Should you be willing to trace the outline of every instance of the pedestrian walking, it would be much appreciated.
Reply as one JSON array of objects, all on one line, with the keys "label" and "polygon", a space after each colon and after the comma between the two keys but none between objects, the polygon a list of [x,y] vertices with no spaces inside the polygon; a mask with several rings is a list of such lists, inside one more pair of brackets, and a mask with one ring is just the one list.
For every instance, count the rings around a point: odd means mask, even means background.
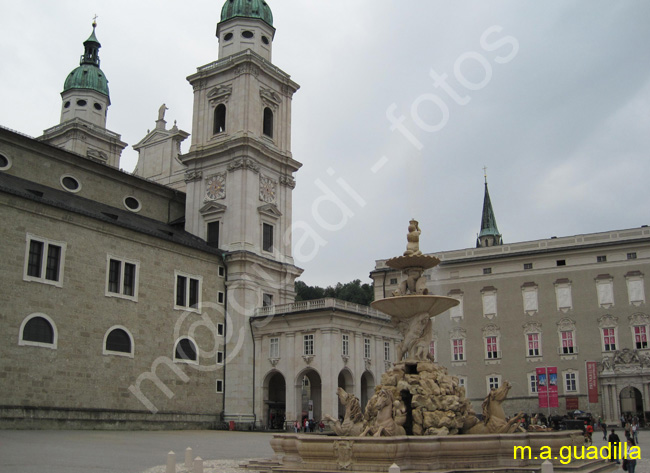
[{"label": "pedestrian walking", "polygon": [[621,462],[616,458],[615,453],[615,449],[620,448],[620,437],[616,434],[614,429],[612,429],[608,439],[610,450],[610,462],[615,461],[618,465]]}]

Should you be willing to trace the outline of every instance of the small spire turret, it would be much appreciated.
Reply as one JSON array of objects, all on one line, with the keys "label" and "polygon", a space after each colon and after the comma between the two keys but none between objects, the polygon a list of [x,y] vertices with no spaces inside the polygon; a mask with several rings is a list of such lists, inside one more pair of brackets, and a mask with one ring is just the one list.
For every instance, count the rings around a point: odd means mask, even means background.
[{"label": "small spire turret", "polygon": [[499,232],[488,189],[487,178],[487,167],[483,167],[484,173],[485,187],[483,208],[481,222],[481,228],[477,240],[476,247],[478,248],[503,245],[502,236]]}]

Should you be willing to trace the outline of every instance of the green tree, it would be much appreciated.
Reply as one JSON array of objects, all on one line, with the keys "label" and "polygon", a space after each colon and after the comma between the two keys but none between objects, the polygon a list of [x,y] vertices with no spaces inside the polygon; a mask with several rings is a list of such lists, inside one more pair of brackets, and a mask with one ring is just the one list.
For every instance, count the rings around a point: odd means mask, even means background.
[{"label": "green tree", "polygon": [[330,297],[346,301],[363,305],[369,305],[374,299],[374,292],[372,284],[362,284],[360,280],[356,279],[351,282],[343,284],[339,282],[334,286],[329,286],[324,289],[318,286],[309,286],[301,281],[295,281],[296,299],[298,301],[319,299],[326,297]]}]

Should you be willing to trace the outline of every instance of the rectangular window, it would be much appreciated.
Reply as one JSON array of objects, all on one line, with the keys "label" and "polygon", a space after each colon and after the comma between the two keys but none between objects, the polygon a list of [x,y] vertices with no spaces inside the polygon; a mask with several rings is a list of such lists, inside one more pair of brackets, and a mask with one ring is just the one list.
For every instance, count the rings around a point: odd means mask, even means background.
[{"label": "rectangular window", "polygon": [[604,255],[600,256],[597,256],[597,262],[602,263],[600,262],[605,262],[607,261],[607,257]]},{"label": "rectangular window", "polygon": [[371,340],[368,338],[364,338],[364,358],[366,359],[370,359],[371,357]]},{"label": "rectangular window", "polygon": [[566,261],[564,260],[557,260],[556,263],[557,266],[566,266]]},{"label": "rectangular window", "polygon": [[223,393],[223,380],[216,380],[216,392],[219,393]]},{"label": "rectangular window", "polygon": [[349,335],[345,334],[342,334],[342,353],[340,353],[344,356],[349,356]]},{"label": "rectangular window", "polygon": [[398,281],[397,278],[391,278],[390,281],[390,285],[397,285]]},{"label": "rectangular window", "polygon": [[528,356],[531,357],[536,356],[540,356],[539,341],[539,333],[533,333],[531,334],[527,334],[528,352]]},{"label": "rectangular window", "polygon": [[576,374],[574,373],[565,373],[565,391],[568,392],[576,392],[577,390]]},{"label": "rectangular window", "polygon": [[615,328],[603,328],[603,342],[605,351],[616,351]]},{"label": "rectangular window", "polygon": [[528,375],[529,381],[529,391],[531,394],[535,394],[538,392],[537,379],[536,373],[533,373]]},{"label": "rectangular window", "polygon": [[500,387],[500,377],[498,376],[491,376],[489,377],[488,378],[488,390],[497,389]]},{"label": "rectangular window", "polygon": [[391,360],[391,351],[390,342],[386,341],[384,343],[384,361],[386,361],[390,362]]},{"label": "rectangular window", "polygon": [[199,276],[193,276],[186,274],[176,272],[176,280],[175,309],[191,309],[198,310],[201,302],[201,286],[202,278]]},{"label": "rectangular window", "polygon": [[637,257],[637,253],[635,252],[630,252],[632,253],[627,253],[627,259],[629,260],[638,258]]},{"label": "rectangular window", "polygon": [[465,359],[464,356],[464,339],[454,339],[452,340],[453,350],[453,361],[462,361]]},{"label": "rectangular window", "polygon": [[635,343],[636,349],[643,349],[648,348],[646,329],[646,326],[634,326]]},{"label": "rectangular window", "polygon": [[492,272],[492,268],[483,268],[483,274],[488,275],[486,274],[491,274]]},{"label": "rectangular window", "polygon": [[495,336],[486,337],[486,357],[489,359],[494,359],[498,358],[498,354],[497,337]]},{"label": "rectangular window", "polygon": [[225,267],[223,266],[219,266],[218,269],[218,276],[221,277],[225,277]]},{"label": "rectangular window", "polygon": [[222,323],[218,323],[217,326],[217,335],[222,336],[224,335],[224,324]]},{"label": "rectangular window", "polygon": [[574,349],[573,332],[571,331],[561,331],[562,347],[562,354],[574,354]]},{"label": "rectangular window", "polygon": [[108,255],[107,286],[107,290],[106,295],[116,297],[121,297],[133,300],[137,300],[138,271],[139,263],[118,258]]},{"label": "rectangular window", "polygon": [[273,232],[274,228],[271,224],[263,223],[263,250],[267,252],[273,252]]},{"label": "rectangular window", "polygon": [[217,364],[223,364],[224,354],[222,351],[217,351]]},{"label": "rectangular window", "polygon": [[269,357],[273,359],[276,359],[280,357],[280,347],[279,343],[280,341],[278,337],[274,337],[270,339],[270,350]]},{"label": "rectangular window", "polygon": [[304,335],[303,338],[303,354],[306,355],[314,355],[314,337],[313,333],[308,335]]},{"label": "rectangular window", "polygon": [[224,299],[225,297],[224,292],[220,291],[218,291],[217,296],[217,302],[220,304],[224,304]]},{"label": "rectangular window", "polygon": [[207,245],[218,248],[220,239],[220,224],[219,220],[214,222],[209,222],[207,225]]},{"label": "rectangular window", "polygon": [[65,243],[55,242],[28,234],[27,241],[25,264],[24,275],[23,279],[27,281],[33,281],[60,286],[62,285],[62,275]]},{"label": "rectangular window", "polygon": [[461,376],[462,377],[458,377],[459,381],[459,387],[464,387],[466,390],[467,388],[467,382],[466,378]]},{"label": "rectangular window", "polygon": [[533,263],[524,263],[524,270],[528,270],[533,269]]},{"label": "rectangular window", "polygon": [[269,307],[273,305],[273,294],[263,293],[262,304],[263,307]]}]

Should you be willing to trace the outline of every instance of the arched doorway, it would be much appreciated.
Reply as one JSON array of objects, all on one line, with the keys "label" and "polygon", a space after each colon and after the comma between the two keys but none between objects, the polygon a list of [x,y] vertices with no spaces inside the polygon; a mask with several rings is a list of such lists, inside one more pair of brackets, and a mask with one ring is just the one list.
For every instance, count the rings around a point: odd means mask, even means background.
[{"label": "arched doorway", "polygon": [[265,379],[264,384],[265,419],[266,427],[270,430],[284,430],[286,406],[286,382],[284,376],[279,372],[275,371],[268,374]]},{"label": "arched doorway", "polygon": [[362,410],[365,410],[366,405],[370,399],[374,394],[375,382],[374,377],[372,373],[368,371],[363,373],[361,380],[361,397],[360,401]]},{"label": "arched doorway", "polygon": [[621,413],[626,415],[628,414],[637,415],[641,418],[643,418],[643,400],[641,392],[636,387],[628,386],[621,390],[619,397],[620,399],[620,405]]},{"label": "arched doorway", "polygon": [[[345,368],[338,374],[338,381],[337,386],[343,389],[349,393],[354,393],[354,379],[349,369]],[[346,408],[338,399],[338,417],[340,418],[344,417]]]},{"label": "arched doorway", "polygon": [[304,419],[309,419],[318,422],[322,417],[321,398],[321,391],[322,385],[320,376],[316,370],[310,368],[303,371],[297,376],[295,386],[298,418],[304,425]]}]

